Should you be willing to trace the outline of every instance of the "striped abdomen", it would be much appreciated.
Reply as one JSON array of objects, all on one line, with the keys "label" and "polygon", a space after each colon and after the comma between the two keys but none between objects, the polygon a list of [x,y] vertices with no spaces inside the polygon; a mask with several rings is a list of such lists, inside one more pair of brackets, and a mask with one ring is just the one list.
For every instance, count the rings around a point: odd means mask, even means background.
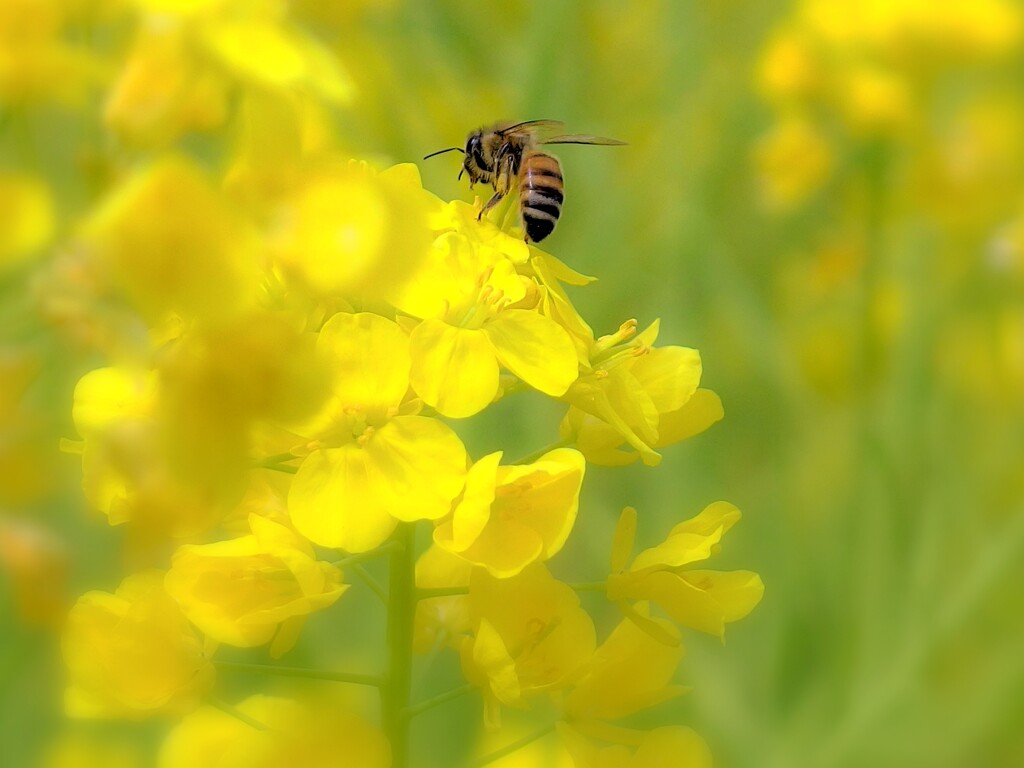
[{"label": "striped abdomen", "polygon": [[536,150],[528,150],[523,156],[519,173],[519,182],[520,208],[528,240],[535,242],[540,242],[553,231],[559,217],[563,200],[563,180],[559,161],[552,156]]}]

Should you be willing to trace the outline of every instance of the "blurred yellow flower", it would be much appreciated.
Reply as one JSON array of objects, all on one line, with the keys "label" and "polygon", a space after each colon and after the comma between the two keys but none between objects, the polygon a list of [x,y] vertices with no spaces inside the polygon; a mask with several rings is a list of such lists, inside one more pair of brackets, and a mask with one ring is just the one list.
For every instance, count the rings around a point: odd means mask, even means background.
[{"label": "blurred yellow flower", "polygon": [[650,628],[650,622],[628,605],[627,600],[648,600],[660,606],[675,622],[723,638],[726,624],[743,618],[757,605],[763,595],[764,587],[759,575],[749,571],[722,572],[690,569],[690,565],[707,559],[718,551],[721,538],[740,518],[740,511],[731,504],[716,501],[696,516],[675,526],[663,543],[642,552],[626,567],[633,545],[637,513],[631,508],[625,508],[618,524],[612,558],[612,572],[607,581],[608,598],[618,602],[625,612],[643,628]]},{"label": "blurred yellow flower", "polygon": [[754,150],[753,159],[759,175],[761,197],[765,206],[770,209],[783,211],[802,204],[822,187],[833,168],[833,151],[829,143],[811,120],[793,114],[784,116],[768,134],[761,138]]},{"label": "blurred yellow flower", "polygon": [[64,38],[64,29],[67,19],[65,3],[55,0],[5,0],[0,5],[0,105],[15,105],[43,101],[72,104],[80,100],[86,88],[97,82],[100,69],[97,61],[83,49],[71,45]]},{"label": "blurred yellow flower", "polygon": [[111,284],[126,297],[132,306],[154,326],[165,320],[171,312],[188,319],[196,317],[220,319],[253,307],[259,285],[260,246],[255,234],[201,170],[190,160],[174,156],[162,158],[137,172],[114,192],[87,221],[81,237]]},{"label": "blurred yellow flower", "polygon": [[532,464],[499,467],[502,452],[493,453],[477,461],[469,471],[462,497],[455,507],[451,520],[442,523],[434,530],[434,540],[438,545],[471,563],[486,568],[494,577],[505,578],[516,575],[531,563],[547,560],[561,550],[574,525],[585,468],[585,461],[581,452],[571,449],[556,449],[545,454]]},{"label": "blurred yellow flower", "polygon": [[235,477],[212,477],[213,486],[193,485],[183,482],[182,474],[169,457],[159,416],[160,398],[159,384],[156,372],[128,367],[110,367],[89,372],[80,379],[75,389],[73,415],[76,428],[84,441],[79,445],[67,444],[68,449],[82,452],[82,489],[90,504],[105,515],[112,526],[131,521],[150,533],[175,537],[191,535],[210,527],[225,510],[223,506],[234,491]]},{"label": "blurred yellow flower", "polygon": [[165,581],[166,590],[178,603],[189,620],[213,640],[241,647],[261,646],[274,638],[270,653],[275,659],[291,648],[309,614],[333,604],[348,587],[341,583],[341,572],[329,564],[317,561],[309,544],[285,526],[253,513],[249,518],[251,535],[210,544],[181,546],[175,553]]},{"label": "blurred yellow flower", "polygon": [[422,187],[417,169],[410,165],[399,165],[378,173],[364,163],[323,159],[293,182],[294,188],[282,197],[272,215],[269,237],[272,250],[285,275],[297,280],[317,297],[334,294],[387,298],[412,279],[413,273],[428,253],[433,236],[429,223],[430,212],[442,204]]},{"label": "blurred yellow flower", "polygon": [[182,134],[194,130],[208,130],[218,127],[226,120],[228,111],[229,83],[222,74],[195,56],[183,26],[154,21],[140,27],[133,49],[107,95],[103,115],[106,125],[119,136],[134,142],[159,145],[169,143]]},{"label": "blurred yellow flower", "polygon": [[[647,732],[628,732],[617,731],[614,736],[608,736],[600,740],[614,742],[609,746],[599,747],[583,735],[569,727],[561,726],[558,731],[573,757],[575,768],[712,768],[711,754],[705,741],[692,729],[680,726],[667,726]],[[615,744],[615,736],[628,742]]]},{"label": "blurred yellow flower", "polygon": [[471,580],[469,596],[470,613],[475,629],[475,637],[464,639],[461,649],[463,669],[467,680],[481,688],[484,694],[485,720],[489,727],[499,727],[501,705],[523,708],[530,697],[543,692],[556,690],[568,686],[596,648],[595,627],[589,615],[580,605],[579,597],[570,587],[554,579],[542,564],[534,564],[510,579],[496,579],[481,569],[474,570]]},{"label": "blurred yellow flower", "polygon": [[84,593],[70,611],[62,640],[63,655],[68,671],[68,685],[65,696],[65,711],[72,717],[114,717],[137,719],[163,713],[181,714],[197,706],[199,697],[209,689],[214,679],[212,663],[204,656],[200,641],[176,604],[163,588],[164,572],[149,570],[127,577],[114,594],[98,591]]},{"label": "blurred yellow flower", "polygon": [[248,722],[213,706],[205,706],[185,717],[167,736],[159,752],[158,768],[279,768],[290,765],[314,768],[343,765],[355,768],[389,768],[390,750],[382,734],[358,716],[332,702],[317,700],[301,701],[255,694],[239,703],[236,708]]},{"label": "blurred yellow flower", "polygon": [[467,459],[464,446],[454,432],[440,420],[414,414],[415,407],[404,403],[409,387],[409,340],[395,322],[371,313],[337,313],[322,328],[316,346],[331,372],[331,398],[321,413],[297,431],[313,438],[311,453],[303,459],[288,496],[289,513],[296,528],[313,542],[354,552],[366,551],[383,543],[401,520],[439,519],[448,513],[465,480]]},{"label": "blurred yellow flower", "polygon": [[4,211],[4,223],[0,230],[0,269],[16,265],[37,254],[49,242],[55,227],[55,215],[51,192],[42,180],[32,175],[0,171],[0,211]]}]

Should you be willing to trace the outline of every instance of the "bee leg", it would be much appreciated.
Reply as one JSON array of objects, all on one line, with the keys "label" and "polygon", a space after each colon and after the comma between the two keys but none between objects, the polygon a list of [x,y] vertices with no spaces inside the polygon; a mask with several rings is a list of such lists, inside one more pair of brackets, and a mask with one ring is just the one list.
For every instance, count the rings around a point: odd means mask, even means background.
[{"label": "bee leg", "polygon": [[481,210],[478,214],[477,220],[479,221],[486,212],[492,208],[505,196],[505,192],[496,192]]}]

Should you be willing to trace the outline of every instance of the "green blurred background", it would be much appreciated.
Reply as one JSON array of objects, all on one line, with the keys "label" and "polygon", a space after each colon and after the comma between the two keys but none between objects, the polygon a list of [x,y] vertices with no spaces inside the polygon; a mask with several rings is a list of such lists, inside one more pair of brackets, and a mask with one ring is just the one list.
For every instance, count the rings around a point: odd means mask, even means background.
[{"label": "green blurred background", "polygon": [[[602,577],[615,517],[627,503],[641,511],[640,544],[658,542],[672,524],[717,499],[731,500],[745,512],[712,567],[756,569],[766,584],[765,599],[751,616],[727,631],[727,644],[691,635],[681,677],[694,691],[672,705],[672,716],[705,735],[721,767],[791,768],[1024,766],[1024,204],[1024,7],[1015,2],[766,0],[533,2],[454,0],[431,2],[338,3],[295,0],[291,18],[334,49],[356,86],[352,103],[332,114],[342,148],[356,156],[420,164],[425,185],[443,198],[471,199],[453,154],[419,162],[431,150],[462,143],[468,130],[501,119],[562,119],[571,131],[617,137],[629,147],[561,147],[567,195],[561,223],[544,248],[599,282],[570,294],[597,334],[611,332],[626,318],[663,321],[660,342],[700,348],[706,385],[721,395],[727,418],[704,435],[667,450],[660,468],[589,469],[578,533],[553,565],[556,574],[583,581]],[[6,542],[0,669],[0,735],[5,765],[31,765],[56,728],[60,675],[52,632],[18,612],[18,526],[35,526],[71,554],[68,593],[117,585],[121,538],[83,510],[74,458],[56,454],[57,438],[73,435],[68,407],[75,379],[99,361],[76,337],[50,284],[63,238],[97,195],[95,168],[147,156],[154,148],[114,146],[96,125],[103,78],[88,105],[6,104],[0,120],[0,169],[38,173],[52,189],[60,224],[33,262],[8,265],[0,276],[3,389],[0,465]],[[560,406],[527,397],[459,427],[473,455],[501,446],[516,456],[556,439]],[[62,38],[117,61],[131,37],[109,1],[60,28]],[[328,621],[314,624],[299,653],[321,660],[333,637]],[[185,135],[176,143],[200,157],[215,158],[225,135]]]}]

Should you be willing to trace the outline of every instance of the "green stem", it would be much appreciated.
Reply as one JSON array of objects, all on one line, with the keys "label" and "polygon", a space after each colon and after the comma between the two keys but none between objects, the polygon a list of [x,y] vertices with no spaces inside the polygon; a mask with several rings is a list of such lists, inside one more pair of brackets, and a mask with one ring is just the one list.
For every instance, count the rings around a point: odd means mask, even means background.
[{"label": "green stem", "polygon": [[555,724],[553,723],[540,730],[519,739],[494,752],[467,764],[466,768],[482,768],[546,736],[555,729]]},{"label": "green stem", "polygon": [[437,706],[461,697],[473,690],[474,686],[470,682],[460,687],[427,699],[415,705],[408,707],[403,713],[406,719],[410,719]]},{"label": "green stem", "polygon": [[466,595],[470,592],[468,586],[454,586],[450,587],[426,588],[419,588],[415,590],[415,600],[421,600],[440,597]]},{"label": "green stem", "polygon": [[354,565],[350,568],[376,596],[387,606],[389,597],[387,592],[367,570],[359,565]]},{"label": "green stem", "polygon": [[358,673],[334,672],[303,668],[221,661],[214,661],[215,666],[220,669],[269,675],[312,679],[379,687],[387,682],[379,676]]},{"label": "green stem", "polygon": [[387,639],[389,658],[387,685],[382,689],[382,721],[392,749],[392,768],[409,768],[408,719],[405,714],[409,708],[411,687],[413,631],[413,621],[415,606],[415,557],[414,540],[415,528],[413,523],[400,523],[393,538],[401,545],[392,555],[390,565]]},{"label": "green stem", "polygon": [[255,729],[260,731],[267,730],[267,726],[261,722],[248,715],[233,705],[217,697],[208,694],[205,699],[212,705],[224,712]]},{"label": "green stem", "polygon": [[575,436],[563,438],[517,460],[510,463],[515,464],[527,464],[535,461],[548,452],[556,449],[570,446],[575,443]]}]

